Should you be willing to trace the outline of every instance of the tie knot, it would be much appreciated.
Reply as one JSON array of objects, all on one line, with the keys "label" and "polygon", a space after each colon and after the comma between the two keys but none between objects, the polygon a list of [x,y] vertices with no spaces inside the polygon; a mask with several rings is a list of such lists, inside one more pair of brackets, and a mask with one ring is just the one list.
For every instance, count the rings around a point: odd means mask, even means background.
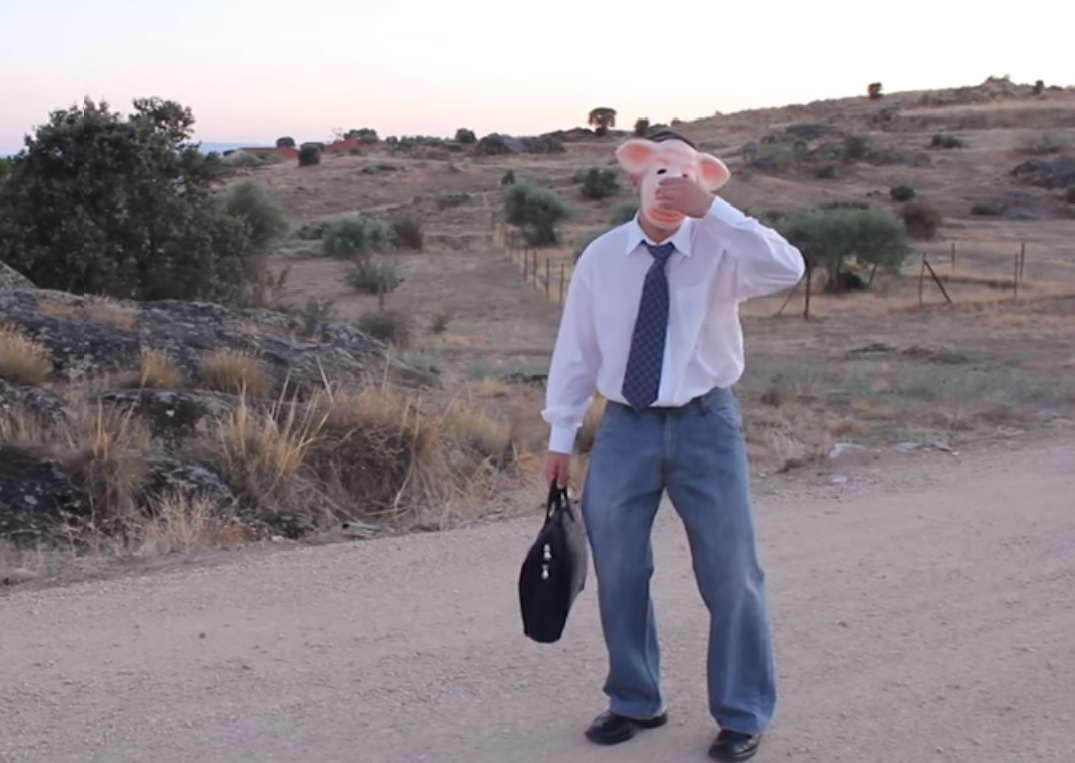
[{"label": "tie knot", "polygon": [[671,242],[655,245],[645,242],[652,256],[663,264],[675,252],[675,245]]}]

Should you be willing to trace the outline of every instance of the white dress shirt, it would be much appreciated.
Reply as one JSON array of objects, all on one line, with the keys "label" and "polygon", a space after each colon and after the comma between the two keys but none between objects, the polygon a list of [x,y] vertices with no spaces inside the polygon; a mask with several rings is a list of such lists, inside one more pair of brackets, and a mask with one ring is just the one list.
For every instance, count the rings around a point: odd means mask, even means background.
[{"label": "white dress shirt", "polygon": [[[657,407],[680,406],[716,387],[728,388],[738,381],[744,369],[743,336],[737,306],[746,299],[772,294],[797,283],[805,273],[801,253],[777,233],[716,196],[703,219],[687,218],[669,239],[676,249],[666,264],[670,299],[669,318]],[[572,274],[549,370],[543,418],[550,426],[549,450],[570,454],[579,427],[596,391],[610,401],[625,403],[621,390],[644,279],[654,259],[642,242],[647,239],[636,218],[601,235],[584,249]]]}]

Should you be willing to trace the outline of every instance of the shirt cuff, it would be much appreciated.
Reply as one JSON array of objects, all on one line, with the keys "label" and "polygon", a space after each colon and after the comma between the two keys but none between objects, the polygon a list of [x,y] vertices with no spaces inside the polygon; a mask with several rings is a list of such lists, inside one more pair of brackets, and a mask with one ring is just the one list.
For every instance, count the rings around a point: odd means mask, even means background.
[{"label": "shirt cuff", "polygon": [[718,196],[714,196],[706,216],[711,219],[732,227],[737,227],[749,219],[748,216]]},{"label": "shirt cuff", "polygon": [[569,454],[573,452],[577,426],[571,426],[555,425],[551,427],[551,432],[549,442],[549,450],[553,452]]}]

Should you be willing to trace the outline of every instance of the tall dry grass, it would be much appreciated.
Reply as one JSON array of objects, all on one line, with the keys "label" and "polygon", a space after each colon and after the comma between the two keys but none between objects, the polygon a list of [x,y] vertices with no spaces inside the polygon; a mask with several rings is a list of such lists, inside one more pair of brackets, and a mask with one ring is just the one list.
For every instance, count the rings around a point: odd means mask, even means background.
[{"label": "tall dry grass", "polygon": [[50,352],[44,345],[28,337],[20,327],[12,324],[2,324],[0,328],[0,378],[19,384],[39,384],[47,379],[52,370],[53,362]]}]

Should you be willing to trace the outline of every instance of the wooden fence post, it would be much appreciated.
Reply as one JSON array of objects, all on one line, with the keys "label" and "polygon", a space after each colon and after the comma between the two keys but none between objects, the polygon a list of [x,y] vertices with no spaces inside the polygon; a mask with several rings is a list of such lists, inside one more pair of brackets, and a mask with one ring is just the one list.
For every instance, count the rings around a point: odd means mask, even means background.
[{"label": "wooden fence post", "polygon": [[550,260],[547,256],[545,259],[545,282],[544,286],[546,299],[548,299],[550,295],[551,267]]},{"label": "wooden fence post", "polygon": [[564,304],[565,288],[565,265],[562,261],[560,264],[559,285],[559,304]]},{"label": "wooden fence post", "polygon": [[950,266],[950,273],[954,275],[956,267],[956,245],[954,241],[951,245]]},{"label": "wooden fence post", "polygon": [[812,280],[812,268],[807,266],[806,273],[806,283],[804,303],[804,320],[809,320],[810,310],[810,303]]},{"label": "wooden fence post", "polygon": [[928,261],[925,255],[923,258],[923,263],[925,267],[929,272],[934,281],[940,289],[948,304],[952,304],[952,300],[942,282]]},{"label": "wooden fence post", "polygon": [[1020,261],[1019,252],[1016,252],[1014,259],[1013,280],[1013,300],[1018,300],[1019,274],[1020,276],[1019,269]]},{"label": "wooden fence post", "polygon": [[1020,254],[1019,275],[1020,281],[1024,280],[1025,274],[1025,261],[1026,249],[1025,242],[1021,242]]}]

